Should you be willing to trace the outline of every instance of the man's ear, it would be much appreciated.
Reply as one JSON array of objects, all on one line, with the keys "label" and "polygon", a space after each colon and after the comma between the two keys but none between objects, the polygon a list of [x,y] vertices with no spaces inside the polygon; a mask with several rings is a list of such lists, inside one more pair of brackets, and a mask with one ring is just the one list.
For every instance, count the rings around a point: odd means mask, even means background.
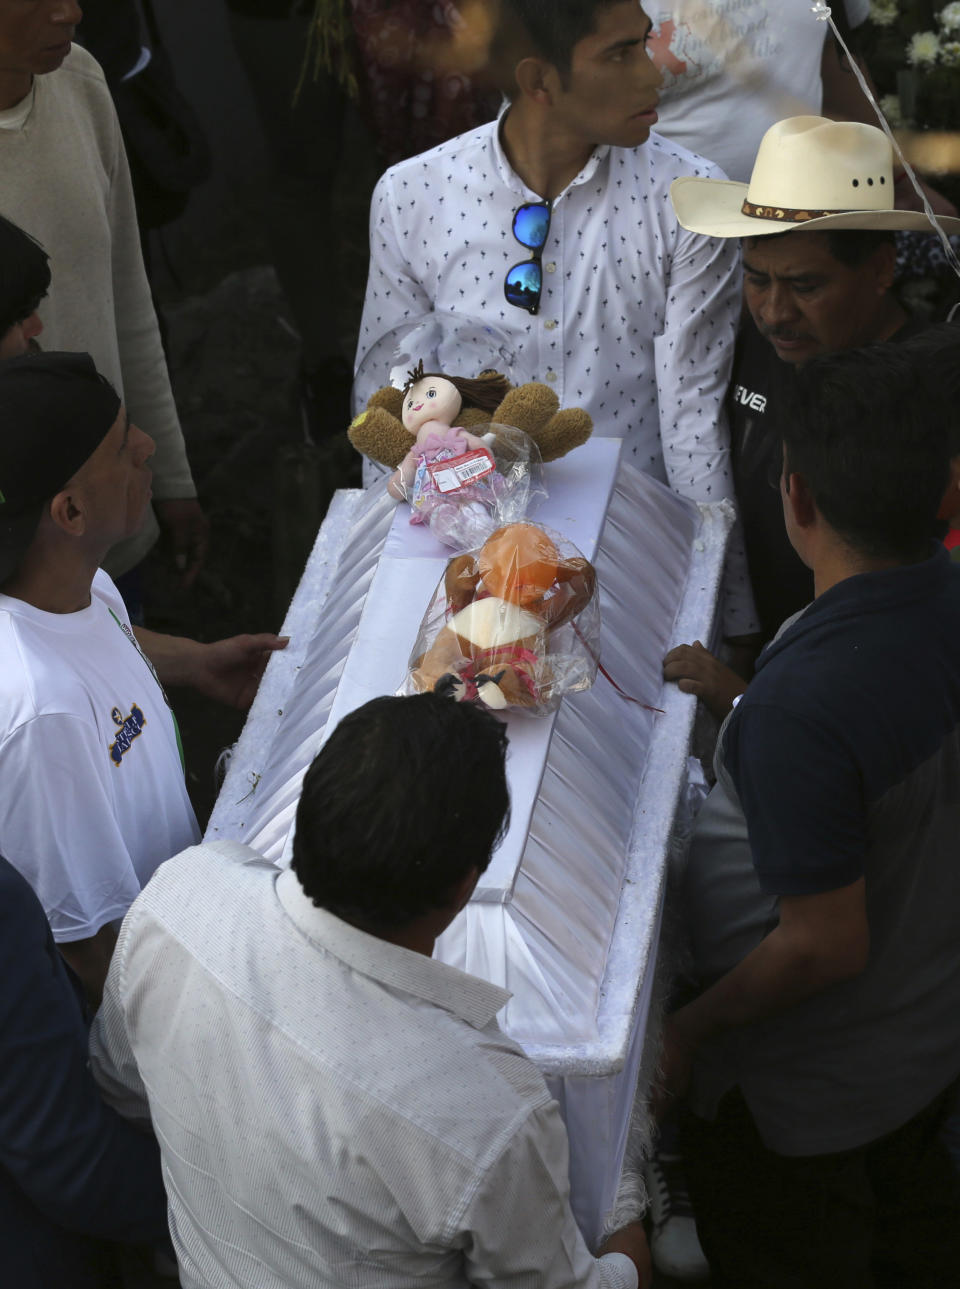
[{"label": "man's ear", "polygon": [[517,85],[522,95],[545,107],[552,106],[556,92],[559,87],[559,79],[555,68],[549,63],[535,57],[525,57],[516,65],[515,76]]},{"label": "man's ear", "polygon": [[783,504],[789,511],[790,516],[798,528],[809,528],[815,523],[817,515],[814,499],[802,474],[792,473],[786,477],[786,487],[782,488]]},{"label": "man's ear", "polygon": [[477,884],[480,874],[478,869],[474,867],[469,870],[451,890],[451,895],[449,903],[449,907],[455,910],[455,914],[460,912],[469,900]]},{"label": "man's ear", "polygon": [[889,243],[883,243],[874,254],[874,270],[878,296],[884,295],[892,288],[896,267],[896,245]]},{"label": "man's ear", "polygon": [[937,518],[941,520],[951,520],[960,513],[960,455],[951,457],[950,466],[950,482],[939,506]]},{"label": "man's ear", "polygon": [[77,490],[68,488],[55,495],[50,503],[49,510],[50,519],[57,528],[71,536],[78,537],[84,534],[86,526],[86,518],[82,499]]}]

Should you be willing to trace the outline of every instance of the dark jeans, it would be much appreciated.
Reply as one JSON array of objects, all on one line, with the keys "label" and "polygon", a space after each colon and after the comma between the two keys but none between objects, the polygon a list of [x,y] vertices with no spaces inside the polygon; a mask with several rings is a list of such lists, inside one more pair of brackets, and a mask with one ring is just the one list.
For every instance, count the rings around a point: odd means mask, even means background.
[{"label": "dark jeans", "polygon": [[683,1144],[687,1177],[700,1239],[713,1271],[713,1289],[956,1289],[960,1284],[960,1186],[938,1134],[955,1092],[954,1084],[898,1130],[858,1149],[822,1156],[782,1157],[764,1146],[739,1088],[723,1097],[714,1124],[691,1116],[684,1127]]}]

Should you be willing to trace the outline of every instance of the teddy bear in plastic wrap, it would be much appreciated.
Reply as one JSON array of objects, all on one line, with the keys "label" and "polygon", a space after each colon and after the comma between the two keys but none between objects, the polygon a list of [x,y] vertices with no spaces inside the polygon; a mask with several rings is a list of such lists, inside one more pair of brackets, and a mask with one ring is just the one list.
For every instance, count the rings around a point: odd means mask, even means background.
[{"label": "teddy bear in plastic wrap", "polygon": [[425,616],[411,660],[407,692],[432,690],[460,701],[475,701],[493,709],[518,708],[539,716],[555,709],[563,694],[582,690],[593,684],[598,664],[599,624],[594,567],[569,543],[551,536],[542,526],[529,523],[512,523],[495,531],[478,551],[461,554],[448,562],[445,575]]}]

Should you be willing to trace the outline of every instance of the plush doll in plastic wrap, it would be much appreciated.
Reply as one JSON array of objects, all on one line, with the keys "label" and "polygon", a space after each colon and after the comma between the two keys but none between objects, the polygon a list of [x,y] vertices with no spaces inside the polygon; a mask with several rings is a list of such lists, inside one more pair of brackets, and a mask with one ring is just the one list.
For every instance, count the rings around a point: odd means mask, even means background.
[{"label": "plush doll in plastic wrap", "polygon": [[414,436],[409,450],[387,485],[391,495],[410,502],[412,524],[429,524],[434,535],[445,544],[461,551],[479,545],[492,531],[506,521],[523,517],[535,501],[546,495],[542,484],[540,454],[530,438],[514,427],[489,425],[481,438],[454,424],[464,401],[460,390],[450,379],[422,374],[422,362],[412,373],[403,391],[402,423],[408,434]]},{"label": "plush doll in plastic wrap", "polygon": [[599,619],[594,568],[572,545],[532,523],[514,523],[496,530],[478,551],[451,558],[421,627],[411,660],[407,692],[438,691],[461,701],[477,701],[493,709],[518,708],[541,715],[555,709],[563,694],[587,688],[594,682],[598,659]]},{"label": "plush doll in plastic wrap", "polygon": [[560,458],[587,440],[592,432],[592,422],[588,413],[580,408],[560,409],[556,393],[545,384],[530,382],[515,388],[499,373],[488,370],[475,379],[435,373],[424,373],[422,363],[410,374],[411,382],[402,390],[388,385],[370,396],[366,409],[353,420],[347,435],[354,447],[369,458],[391,469],[399,468],[411,449],[414,432],[407,428],[403,415],[413,382],[427,379],[448,382],[455,390],[461,403],[448,422],[479,436],[492,427],[495,435],[499,426],[515,427],[529,436],[537,446],[542,461],[547,462]]}]

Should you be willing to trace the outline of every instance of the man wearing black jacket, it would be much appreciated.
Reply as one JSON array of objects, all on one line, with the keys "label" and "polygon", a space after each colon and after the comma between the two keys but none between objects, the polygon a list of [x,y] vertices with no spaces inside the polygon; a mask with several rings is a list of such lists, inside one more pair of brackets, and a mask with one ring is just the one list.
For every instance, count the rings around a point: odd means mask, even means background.
[{"label": "man wearing black jacket", "polygon": [[[813,600],[813,579],[787,540],[777,488],[781,462],[781,438],[775,417],[785,374],[818,356],[888,340],[901,341],[924,327],[910,320],[892,292],[896,258],[894,229],[933,232],[922,213],[894,208],[893,152],[882,131],[869,125],[805,116],[780,121],[764,136],[749,185],[706,179],[680,180],[670,193],[680,223],[696,232],[743,239],[744,298],[749,314],[741,328],[728,398],[735,485],[752,586],[761,625],[757,648],[770,641],[784,621]],[[745,684],[698,642],[673,649],[665,660],[665,677],[703,698],[719,718]],[[960,231],[960,219],[943,218],[946,232]]]}]

